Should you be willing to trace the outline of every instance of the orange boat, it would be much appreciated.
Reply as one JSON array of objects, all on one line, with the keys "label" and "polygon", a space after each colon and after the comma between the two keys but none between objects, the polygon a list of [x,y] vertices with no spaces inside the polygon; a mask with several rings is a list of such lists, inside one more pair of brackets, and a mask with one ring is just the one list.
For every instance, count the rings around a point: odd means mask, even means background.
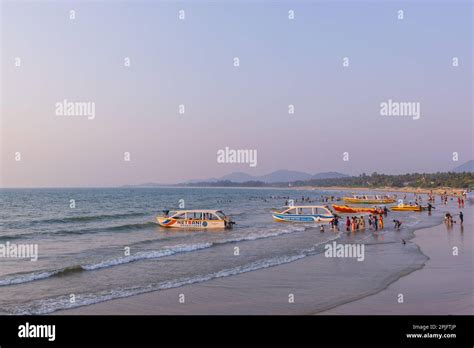
[{"label": "orange boat", "polygon": [[343,213],[370,213],[374,214],[379,213],[376,208],[368,208],[352,207],[345,205],[333,205],[333,208],[337,211]]}]

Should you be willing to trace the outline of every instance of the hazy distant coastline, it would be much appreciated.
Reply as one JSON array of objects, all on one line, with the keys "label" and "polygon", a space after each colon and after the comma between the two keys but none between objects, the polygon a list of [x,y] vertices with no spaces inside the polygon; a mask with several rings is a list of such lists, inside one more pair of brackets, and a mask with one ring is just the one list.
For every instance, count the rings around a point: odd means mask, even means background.
[{"label": "hazy distant coastline", "polygon": [[474,187],[474,180],[473,161],[470,161],[448,172],[401,174],[397,175],[374,173],[369,175],[364,173],[357,176],[351,176],[337,172],[325,172],[312,175],[307,173],[285,170],[276,171],[262,176],[253,176],[249,174],[238,172],[229,174],[218,179],[192,180],[186,182],[174,184],[167,184],[150,183],[135,185],[127,185],[122,187],[220,187],[227,188],[232,187],[255,188],[292,188],[309,189],[314,188],[368,190],[405,191],[412,192],[417,190],[421,193],[432,191],[462,191]]}]

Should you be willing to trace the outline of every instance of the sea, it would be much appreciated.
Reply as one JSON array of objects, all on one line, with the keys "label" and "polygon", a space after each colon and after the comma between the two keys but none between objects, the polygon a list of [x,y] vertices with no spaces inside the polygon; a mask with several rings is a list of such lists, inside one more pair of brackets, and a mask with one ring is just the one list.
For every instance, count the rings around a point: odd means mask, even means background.
[{"label": "sea", "polygon": [[[44,314],[149,292],[181,287],[286,264],[323,253],[327,243],[356,243],[368,246],[382,245],[396,262],[392,269],[389,263],[369,270],[380,282],[372,284],[354,272],[353,277],[341,283],[346,291],[367,293],[423,266],[427,259],[416,245],[405,248],[400,246],[411,239],[415,230],[442,223],[447,207],[441,206],[431,212],[390,212],[385,219],[385,229],[380,231],[346,232],[341,223],[341,231],[331,231],[327,224],[323,233],[317,223],[284,223],[272,221],[271,210],[283,207],[287,199],[294,199],[298,205],[303,197],[310,199],[312,205],[340,203],[341,201],[325,202],[324,196],[333,196],[335,200],[352,193],[335,190],[331,191],[261,188],[69,188],[47,189],[0,189],[0,246],[37,245],[38,258],[0,257],[0,314],[22,315],[27,314]],[[155,216],[166,209],[179,209],[180,205],[187,209],[220,209],[236,222],[232,230],[183,230],[162,228],[155,223]],[[325,289],[332,294],[325,304],[339,301],[331,289]],[[402,228],[398,231],[394,229],[393,219],[402,220]],[[334,269],[333,275],[336,279],[344,270]],[[324,289],[326,283],[322,282],[317,286]]]}]

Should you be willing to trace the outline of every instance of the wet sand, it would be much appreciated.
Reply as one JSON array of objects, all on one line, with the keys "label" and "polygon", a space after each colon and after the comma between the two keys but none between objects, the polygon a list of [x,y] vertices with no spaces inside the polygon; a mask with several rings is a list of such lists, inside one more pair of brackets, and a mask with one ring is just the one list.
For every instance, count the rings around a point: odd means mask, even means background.
[{"label": "wet sand", "polygon": [[[400,277],[422,267],[427,258],[418,251],[418,246],[412,243],[405,245],[398,242],[367,245],[365,249],[365,262],[359,262],[354,258],[327,258],[322,254],[311,256],[289,263],[254,271],[171,289],[162,290],[56,312],[53,314],[83,314],[87,315],[116,314],[158,315],[163,314],[296,314],[312,314],[378,292]],[[179,303],[179,294],[184,294],[186,303]],[[290,294],[294,294],[294,303],[290,303]]]},{"label": "wet sand", "polygon": [[[416,236],[412,241],[420,246],[422,252],[430,258],[422,269],[399,279],[384,290],[374,295],[319,313],[325,315],[373,314],[378,315],[388,314],[395,315],[409,314],[442,315],[474,315],[474,264],[473,241],[473,226],[472,221],[465,221],[462,228],[458,222],[448,229],[445,224],[430,228],[416,231]],[[403,294],[403,303],[398,303],[398,294]],[[458,256],[453,255],[453,247],[457,247],[459,252]],[[464,213],[468,220],[473,215]]]}]

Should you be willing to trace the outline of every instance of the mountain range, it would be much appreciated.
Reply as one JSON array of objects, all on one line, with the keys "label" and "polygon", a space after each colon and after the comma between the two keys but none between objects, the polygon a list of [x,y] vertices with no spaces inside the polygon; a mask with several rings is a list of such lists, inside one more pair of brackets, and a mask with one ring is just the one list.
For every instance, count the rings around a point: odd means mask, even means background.
[{"label": "mountain range", "polygon": [[278,170],[265,175],[255,176],[242,172],[234,172],[223,176],[219,178],[214,178],[199,180],[192,180],[185,182],[185,184],[202,183],[208,182],[229,181],[237,183],[242,183],[250,181],[258,181],[266,183],[272,183],[287,182],[300,181],[314,179],[320,179],[339,178],[348,177],[348,175],[337,172],[323,172],[315,174],[311,174],[304,172],[288,170]]},{"label": "mountain range", "polygon": [[[314,174],[299,171],[287,170],[278,170],[268,174],[257,176],[242,172],[234,172],[218,178],[200,179],[190,180],[178,185],[188,185],[198,183],[202,184],[205,183],[213,183],[225,181],[236,183],[243,183],[251,181],[257,182],[262,182],[266,184],[283,183],[316,179],[331,179],[349,177],[348,175],[337,172],[322,172]],[[474,172],[474,160],[471,160],[450,170],[452,172],[460,173],[465,172]],[[131,185],[126,185],[123,187],[147,187],[170,186],[176,186],[176,185],[152,183],[145,183],[147,184]]]},{"label": "mountain range", "polygon": [[454,168],[452,171],[457,173],[466,172],[474,172],[474,160],[471,160],[467,162]]}]

